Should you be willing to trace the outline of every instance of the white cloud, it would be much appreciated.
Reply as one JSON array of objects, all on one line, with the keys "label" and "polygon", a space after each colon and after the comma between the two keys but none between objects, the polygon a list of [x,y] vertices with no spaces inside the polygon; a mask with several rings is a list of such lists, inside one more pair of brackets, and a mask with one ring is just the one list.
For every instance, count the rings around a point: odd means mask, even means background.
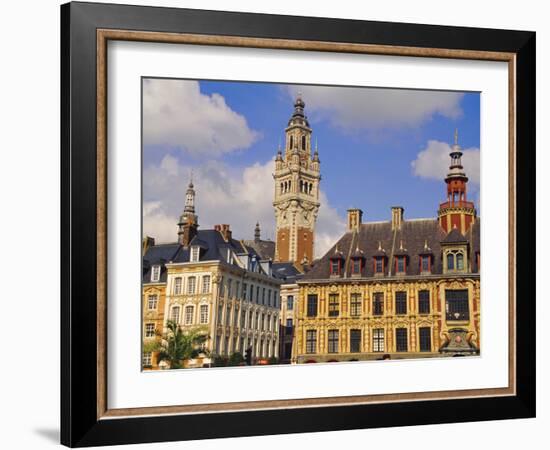
[{"label": "white cloud", "polygon": [[[193,168],[193,175],[196,192],[196,211],[201,229],[210,229],[216,224],[225,223],[230,224],[234,236],[239,239],[252,239],[256,221],[261,222],[262,238],[274,239],[275,231],[274,211],[272,206],[274,185],[272,175],[274,168],[273,160],[264,164],[256,163],[242,170],[237,170],[217,161],[211,161]],[[191,166],[182,166],[174,156],[166,155],[159,165],[148,166],[144,171],[144,187],[143,230],[144,234],[155,237],[158,242],[175,242],[177,237],[177,219],[182,212]],[[344,232],[345,223],[330,204],[322,191],[320,208],[316,231],[316,256],[322,256]]]},{"label": "white cloud", "polygon": [[248,148],[258,137],[258,133],[250,129],[245,117],[232,110],[226,103],[224,97],[218,94],[207,95],[200,93],[200,87],[197,81],[184,80],[146,79],[143,85],[143,139],[145,145],[159,145],[178,148],[195,155],[218,155],[240,149]]},{"label": "white cloud", "polygon": [[462,110],[459,104],[464,94],[452,92],[373,88],[357,88],[314,86],[289,86],[286,91],[294,98],[300,92],[306,104],[306,111],[316,120],[327,120],[334,126],[345,130],[352,131],[364,129],[370,130],[387,128],[414,127],[430,119],[437,114],[453,119],[461,116]]},{"label": "white cloud", "polygon": [[[447,143],[435,140],[429,140],[425,149],[419,152],[415,160],[411,162],[412,171],[414,175],[423,178],[441,180],[445,178],[449,170],[451,146]],[[480,151],[476,147],[463,150],[462,162],[466,174],[471,182],[479,185],[480,175]]]}]

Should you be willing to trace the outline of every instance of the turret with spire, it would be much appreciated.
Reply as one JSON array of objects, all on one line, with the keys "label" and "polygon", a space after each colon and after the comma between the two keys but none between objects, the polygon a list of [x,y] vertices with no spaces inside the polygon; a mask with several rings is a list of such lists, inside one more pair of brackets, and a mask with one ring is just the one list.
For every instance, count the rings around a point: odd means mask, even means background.
[{"label": "turret with spire", "polygon": [[195,192],[192,172],[185,197],[185,204],[183,212],[180,216],[178,224],[178,242],[186,248],[197,233],[198,227],[198,217],[195,213]]},{"label": "turret with spire", "polygon": [[462,149],[458,143],[458,130],[455,128],[454,139],[454,143],[451,148],[449,170],[445,179],[447,186],[447,201],[441,203],[438,213],[439,221],[442,228],[448,233],[454,228],[458,229],[464,235],[471,225],[476,219],[476,212],[474,203],[467,200],[467,188],[468,178],[463,168],[461,159],[463,155]]}]

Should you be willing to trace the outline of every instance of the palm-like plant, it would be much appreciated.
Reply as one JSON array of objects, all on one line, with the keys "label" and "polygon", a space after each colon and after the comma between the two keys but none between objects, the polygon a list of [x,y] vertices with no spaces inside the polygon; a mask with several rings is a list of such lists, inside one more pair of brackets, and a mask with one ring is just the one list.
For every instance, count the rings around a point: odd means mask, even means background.
[{"label": "palm-like plant", "polygon": [[183,368],[182,361],[186,359],[194,358],[205,351],[201,348],[208,337],[205,328],[199,327],[184,331],[176,322],[168,321],[167,326],[168,331],[163,335],[161,341],[157,343],[158,361],[165,361],[169,363],[171,369],[178,369]]}]

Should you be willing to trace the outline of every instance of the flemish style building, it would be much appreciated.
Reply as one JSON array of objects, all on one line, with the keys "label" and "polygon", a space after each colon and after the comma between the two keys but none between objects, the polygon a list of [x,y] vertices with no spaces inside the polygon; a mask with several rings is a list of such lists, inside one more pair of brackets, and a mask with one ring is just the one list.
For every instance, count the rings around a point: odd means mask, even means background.
[{"label": "flemish style building", "polygon": [[[253,357],[264,358],[277,357],[279,349],[279,289],[281,282],[274,274],[271,260],[265,260],[251,247],[233,238],[229,225],[217,225],[211,230],[199,230],[194,205],[195,191],[191,182],[186,195],[185,207],[178,224],[178,242],[172,244],[152,245],[145,249],[143,260],[143,301],[147,306],[144,310],[144,342],[157,338],[157,334],[166,330],[167,320],[175,321],[184,328],[203,327],[209,336],[205,347],[209,354],[227,356],[236,352],[244,353],[246,349],[251,348]],[[143,355],[144,365],[157,368],[156,355],[147,353]],[[187,366],[199,366],[209,363],[208,359],[187,362]],[[151,295],[158,295],[158,303],[152,302]]]},{"label": "flemish style building", "polygon": [[295,354],[297,362],[310,362],[422,357],[478,353],[480,348],[479,329],[480,299],[480,227],[473,203],[467,200],[466,192],[467,180],[461,162],[462,153],[455,134],[455,141],[451,154],[451,163],[447,179],[447,200],[440,205],[437,219],[405,219],[403,207],[392,207],[390,221],[364,223],[362,210],[348,209],[347,231],[298,283],[300,290],[297,315]]}]

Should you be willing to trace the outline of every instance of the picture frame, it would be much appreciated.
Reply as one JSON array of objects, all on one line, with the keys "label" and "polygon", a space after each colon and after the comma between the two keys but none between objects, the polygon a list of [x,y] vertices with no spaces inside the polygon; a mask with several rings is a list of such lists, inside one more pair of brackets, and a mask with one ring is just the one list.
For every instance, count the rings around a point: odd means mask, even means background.
[{"label": "picture frame", "polygon": [[[61,443],[71,447],[307,432],[535,417],[535,273],[533,255],[535,251],[535,36],[532,32],[334,19],[72,2],[61,6],[61,205]],[[509,160],[509,270],[509,386],[502,388],[456,392],[433,392],[350,398],[301,399],[199,406],[180,405],[120,410],[110,409],[107,403],[107,241],[107,106],[107,42],[126,41],[285,50],[474,60],[503,61],[509,65],[509,146],[507,156]],[[516,262],[530,260],[529,265]]]}]

